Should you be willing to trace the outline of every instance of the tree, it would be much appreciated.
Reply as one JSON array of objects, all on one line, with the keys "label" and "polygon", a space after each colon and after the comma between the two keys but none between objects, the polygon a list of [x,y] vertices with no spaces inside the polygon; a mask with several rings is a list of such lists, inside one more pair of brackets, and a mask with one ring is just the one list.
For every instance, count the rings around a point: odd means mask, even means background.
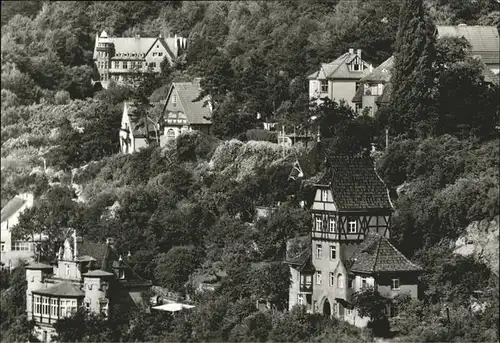
[{"label": "tree", "polygon": [[277,323],[274,325],[269,337],[271,341],[282,342],[298,342],[307,340],[314,336],[317,330],[316,326],[319,321],[319,314],[312,315],[307,313],[305,306],[294,306],[290,311],[283,314],[276,319]]},{"label": "tree", "polygon": [[98,160],[115,153],[119,151],[119,144],[118,139],[121,120],[121,113],[120,108],[102,103],[97,107],[89,124],[84,127],[84,131],[81,135],[82,148],[81,153],[82,162],[89,162],[93,160]]},{"label": "tree", "polygon": [[11,228],[12,236],[20,239],[29,238],[36,234],[46,235],[48,239],[42,243],[41,250],[41,259],[51,261],[57,251],[59,242],[65,238],[63,230],[69,227],[72,227],[75,222],[75,215],[78,207],[77,203],[73,201],[74,194],[73,190],[65,187],[53,187],[47,192],[43,198],[38,200],[33,207],[26,210],[20,215],[18,224]]},{"label": "tree", "polygon": [[80,307],[71,317],[59,319],[54,325],[56,332],[55,338],[59,341],[70,342],[98,342],[111,341],[112,339],[110,335],[111,331],[108,325],[109,322],[105,320],[102,314],[96,314]]},{"label": "tree", "polygon": [[291,280],[290,267],[284,263],[278,262],[266,264],[262,267],[252,272],[251,280],[253,280],[253,294],[258,298],[262,298],[268,301],[273,305],[277,307],[278,310],[287,309],[288,296]]},{"label": "tree", "polygon": [[324,98],[320,104],[318,105],[314,103],[311,110],[311,114],[315,117],[319,127],[321,138],[324,139],[332,138],[336,136],[338,127],[354,119],[354,113],[350,107],[343,100],[339,103],[328,98]]},{"label": "tree", "polygon": [[80,166],[83,161],[82,157],[83,151],[81,133],[74,129],[69,120],[70,119],[64,118],[60,121],[59,128],[59,144],[47,153],[47,159],[50,165],[55,166],[55,167],[66,171],[73,168]]},{"label": "tree", "polygon": [[434,69],[437,82],[434,98],[436,102],[439,115],[438,134],[448,133],[454,134],[467,139],[471,134],[486,140],[495,134],[493,129],[498,122],[499,114],[499,106],[496,97],[499,87],[489,80],[485,79],[486,66],[480,61],[470,56],[470,45],[464,38],[448,37],[442,37],[436,41],[436,59]]},{"label": "tree", "polygon": [[307,234],[307,229],[310,225],[310,217],[309,212],[299,207],[294,207],[292,204],[286,203],[280,206],[271,216],[267,222],[263,222],[262,225],[257,224],[259,230],[257,238],[257,242],[262,258],[274,258],[285,257],[287,240],[298,235]]},{"label": "tree", "polygon": [[220,138],[232,138],[250,129],[255,127],[256,119],[256,114],[257,112],[248,107],[239,104],[234,94],[230,93],[222,101],[214,110],[212,114],[213,131],[216,136]]},{"label": "tree", "polygon": [[405,0],[401,5],[398,29],[395,46],[395,61],[391,81],[393,88],[392,101],[390,105],[389,122],[392,134],[401,134],[405,133],[411,136],[432,134],[436,124],[435,119],[435,110],[432,105],[430,92],[433,85],[433,78],[432,65],[435,54],[434,44],[435,40],[435,27],[429,21],[424,8],[423,0]]},{"label": "tree", "polygon": [[387,298],[383,297],[377,290],[371,287],[355,293],[354,293],[352,301],[353,306],[357,309],[357,312],[360,317],[366,317],[370,318],[370,324],[367,326],[373,328],[375,335],[383,335],[388,333],[389,329],[389,325],[387,311],[387,305],[391,302]]},{"label": "tree", "polygon": [[30,105],[35,102],[39,100],[41,94],[41,90],[35,83],[32,78],[19,70],[15,64],[6,63],[8,64],[2,64],[2,72],[1,79],[2,89],[8,90],[17,96],[17,98],[21,104]]},{"label": "tree", "polygon": [[199,250],[193,246],[178,246],[171,249],[166,253],[161,254],[157,257],[156,262],[157,266],[155,270],[156,279],[165,287],[174,291],[183,293],[185,292],[184,285],[188,280],[190,274],[194,272],[199,265],[200,261],[200,257]]},{"label": "tree", "polygon": [[27,288],[26,273],[23,261],[21,261],[20,265],[12,270],[9,276],[9,288],[2,291],[0,298],[0,328],[2,332],[2,341],[35,341],[32,335],[32,331],[35,325],[34,321],[28,319],[25,312],[26,306],[26,290]]}]

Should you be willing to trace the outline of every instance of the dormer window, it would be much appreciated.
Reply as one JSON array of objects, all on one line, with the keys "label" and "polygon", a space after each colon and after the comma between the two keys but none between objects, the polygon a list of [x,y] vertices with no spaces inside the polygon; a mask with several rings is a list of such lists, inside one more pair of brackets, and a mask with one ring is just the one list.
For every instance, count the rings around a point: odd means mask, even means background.
[{"label": "dormer window", "polygon": [[362,65],[358,63],[354,63],[353,66],[353,70],[356,71],[361,71],[362,69]]},{"label": "dormer window", "polygon": [[326,80],[322,80],[321,83],[321,92],[324,93],[328,92],[328,81]]}]

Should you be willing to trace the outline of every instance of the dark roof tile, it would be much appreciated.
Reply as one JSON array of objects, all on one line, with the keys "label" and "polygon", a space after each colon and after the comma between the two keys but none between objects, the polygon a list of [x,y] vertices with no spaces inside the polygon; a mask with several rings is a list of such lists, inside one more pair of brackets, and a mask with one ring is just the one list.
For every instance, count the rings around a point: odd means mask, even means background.
[{"label": "dark roof tile", "polygon": [[197,83],[189,82],[176,82],[172,84],[173,91],[176,91],[183,108],[184,108],[185,114],[190,124],[211,124],[211,112],[208,103],[208,98],[206,97],[198,101],[193,101],[199,97],[201,91]]},{"label": "dark roof tile", "polygon": [[386,186],[376,172],[373,160],[367,157],[341,156],[334,156],[327,159],[328,167],[328,171],[325,175],[321,183],[330,185],[334,202],[339,210],[393,209]]},{"label": "dark roof tile", "polygon": [[97,243],[85,240],[84,239],[82,243],[78,245],[78,257],[76,258],[90,257],[94,258],[99,266],[102,263],[105,257],[108,245],[104,243]]},{"label": "dark roof tile", "polygon": [[392,56],[386,60],[372,71],[371,73],[364,77],[359,81],[363,82],[367,82],[384,83],[389,81],[391,77],[391,73],[394,63],[394,56]]},{"label": "dark roof tile", "polygon": [[393,272],[416,271],[422,270],[422,268],[413,263],[407,258],[382,235],[370,233],[365,236],[365,240],[360,244],[358,248],[353,251],[347,259],[350,260],[350,270],[354,272],[374,273],[383,272]]}]

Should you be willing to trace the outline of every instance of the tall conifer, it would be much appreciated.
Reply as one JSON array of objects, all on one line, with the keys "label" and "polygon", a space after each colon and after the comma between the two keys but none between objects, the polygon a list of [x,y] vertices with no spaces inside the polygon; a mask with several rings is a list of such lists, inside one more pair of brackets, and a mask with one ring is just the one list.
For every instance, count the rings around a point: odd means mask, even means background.
[{"label": "tall conifer", "polygon": [[393,134],[401,134],[406,133],[411,136],[417,135],[426,135],[432,132],[434,113],[431,97],[431,93],[433,82],[433,76],[432,65],[435,53],[435,27],[429,20],[424,9],[423,0],[403,0],[399,18],[399,24],[395,46],[395,64],[391,81],[393,86],[392,102],[389,112],[389,125]]}]

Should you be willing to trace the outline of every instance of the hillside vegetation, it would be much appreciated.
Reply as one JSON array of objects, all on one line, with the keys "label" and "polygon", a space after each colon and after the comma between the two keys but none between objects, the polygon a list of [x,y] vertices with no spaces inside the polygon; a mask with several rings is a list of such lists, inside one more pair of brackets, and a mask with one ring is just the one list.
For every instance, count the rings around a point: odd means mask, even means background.
[{"label": "hillside vegetation", "polygon": [[[109,322],[81,313],[57,324],[60,341],[374,341],[371,330],[360,330],[342,322],[305,313],[302,307],[283,313],[277,311],[286,306],[290,277],[288,267],[282,263],[287,239],[309,233],[314,180],[324,171],[326,158],[333,154],[367,154],[375,141],[377,170],[391,190],[395,211],[391,232],[394,245],[425,270],[420,279],[424,297],[416,302],[402,297],[395,300],[401,316],[390,323],[398,341],[412,342],[437,341],[498,341],[498,276],[490,270],[498,250],[488,248],[486,261],[477,255],[462,256],[454,253],[455,242],[477,223],[496,223],[498,234],[499,189],[498,87],[485,82],[480,64],[465,52],[466,42],[428,38],[425,48],[429,59],[407,63],[420,72],[399,73],[398,83],[406,85],[397,96],[394,105],[374,118],[355,115],[344,103],[328,102],[309,110],[306,76],[351,48],[362,48],[365,59],[377,65],[395,52],[416,51],[423,35],[396,39],[400,12],[414,8],[403,1],[389,0],[287,1],[264,2],[135,1],[129,2],[2,2],[2,37],[1,206],[18,192],[33,191],[37,197],[36,205],[24,214],[13,232],[18,236],[44,231],[56,242],[63,228],[73,227],[88,240],[100,241],[113,236],[120,250],[131,254],[130,260],[137,273],[159,285],[194,298],[198,307],[182,316],[122,312],[116,305]],[[173,80],[188,80],[203,76],[203,88],[215,99],[214,137],[198,133],[185,134],[163,148],[153,145],[132,155],[119,154],[118,134],[123,101],[131,96],[145,100],[158,87],[165,91]],[[96,75],[91,61],[95,34],[104,29],[111,35],[150,36],[177,34],[189,38],[188,50],[170,65],[163,63],[161,76],[139,80],[133,87],[112,86],[107,90],[94,89],[90,81]],[[500,16],[494,0],[427,0],[427,9],[418,13],[430,24],[498,25]],[[2,341],[28,341],[30,324],[23,315],[25,286],[22,267],[9,277],[2,275]],[[321,132],[321,142],[288,149],[279,148],[273,135],[263,134],[255,113],[284,125]],[[202,280],[221,283],[218,292],[202,296],[193,291]],[[271,217],[253,222],[256,206],[277,206]],[[278,308],[274,311],[256,311],[256,298],[272,301]],[[293,165],[298,160],[306,176],[301,180],[288,179]],[[390,147],[384,151],[384,128],[390,127]],[[308,127],[308,114],[318,115],[317,127]],[[481,311],[471,312],[471,299],[485,305]],[[46,245],[43,258],[50,258],[55,246]]]}]

